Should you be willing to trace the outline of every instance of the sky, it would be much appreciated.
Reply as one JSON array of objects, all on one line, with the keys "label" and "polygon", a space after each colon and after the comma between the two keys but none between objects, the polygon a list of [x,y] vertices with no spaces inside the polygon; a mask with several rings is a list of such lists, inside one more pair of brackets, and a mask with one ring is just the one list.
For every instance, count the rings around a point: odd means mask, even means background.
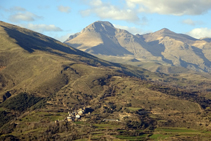
[{"label": "sky", "polygon": [[133,34],[143,34],[157,31],[163,28],[167,28],[172,31],[178,33],[184,33],[196,38],[202,38],[207,37],[211,38],[211,0],[0,0],[0,20],[9,23],[24,27],[43,34],[54,38],[63,42],[71,35],[81,31],[82,29],[96,21],[110,21],[115,27],[127,30]]}]

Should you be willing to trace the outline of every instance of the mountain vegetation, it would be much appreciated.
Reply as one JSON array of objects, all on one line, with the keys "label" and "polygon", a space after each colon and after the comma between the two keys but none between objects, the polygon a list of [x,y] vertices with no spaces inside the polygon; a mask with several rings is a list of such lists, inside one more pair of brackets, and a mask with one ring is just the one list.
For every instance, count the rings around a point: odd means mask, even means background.
[{"label": "mountain vegetation", "polygon": [[[54,39],[33,31],[3,22],[0,22],[0,96],[1,100],[0,107],[0,140],[76,140],[80,141],[87,140],[114,140],[118,141],[133,140],[209,140],[211,136],[210,132],[211,128],[211,111],[210,74],[194,72],[190,73],[174,74],[155,73],[139,67],[109,62],[69,46]],[[86,108],[86,112],[78,119],[71,121],[67,118],[75,114],[78,109]],[[118,46],[113,50],[119,50],[119,54],[128,53],[127,49],[118,49],[122,46]],[[90,45],[95,44],[94,39],[92,44],[90,38]],[[106,26],[112,26],[108,22]],[[134,58],[132,62],[138,62]]]}]

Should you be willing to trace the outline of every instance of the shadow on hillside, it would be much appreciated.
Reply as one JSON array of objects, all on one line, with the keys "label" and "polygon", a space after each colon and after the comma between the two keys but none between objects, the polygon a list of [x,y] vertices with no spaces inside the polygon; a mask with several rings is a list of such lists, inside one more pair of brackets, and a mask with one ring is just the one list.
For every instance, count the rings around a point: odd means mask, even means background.
[{"label": "shadow on hillside", "polygon": [[172,65],[173,67],[173,62],[172,61],[165,58],[162,54],[163,51],[164,53],[165,47],[164,45],[159,43],[159,41],[151,41],[153,42],[148,42],[147,44],[148,46],[143,48],[147,49],[146,50],[150,52],[153,56],[162,57],[162,60],[167,63]]},{"label": "shadow on hillside", "polygon": [[195,54],[201,58],[202,59],[203,59],[205,65],[209,67],[211,67],[211,63],[204,55],[204,54],[201,49],[197,48],[193,46],[192,47],[192,48]]},{"label": "shadow on hillside", "polygon": [[150,52],[153,56],[159,56],[159,57],[163,55],[160,53],[164,52],[165,48],[166,47],[162,44],[159,44],[159,41],[151,41],[153,42],[148,42],[147,45],[149,46],[145,47],[146,50]]},{"label": "shadow on hillside", "polygon": [[130,52],[120,45],[117,40],[110,38],[112,37],[107,37],[106,35],[102,34],[100,34],[103,44],[100,44],[91,48],[86,50],[86,52],[92,53],[95,54],[109,55],[116,56],[124,56],[126,54],[132,55],[134,54]]},{"label": "shadow on hillside", "polygon": [[76,44],[64,43],[72,47],[76,48],[82,45],[83,44]]},{"label": "shadow on hillside", "polygon": [[32,31],[28,31],[24,33],[19,31],[15,29],[11,29],[4,26],[2,26],[11,38],[12,38],[16,40],[18,45],[30,53],[32,53],[36,50],[46,51],[48,52],[62,56],[64,54],[54,51],[55,50],[70,54],[74,54],[83,56],[89,58],[97,58],[93,56],[83,52],[76,49],[72,49],[68,47],[64,46],[54,39]]},{"label": "shadow on hillside", "polygon": [[[180,58],[179,61],[180,61],[180,65],[185,68],[195,68],[197,72],[198,71],[202,69],[200,68],[198,68],[200,67],[195,64],[190,63],[185,61]],[[205,71],[206,73],[206,70],[202,70]]]},{"label": "shadow on hillside", "polygon": [[88,53],[97,54],[107,55],[118,56],[124,56],[126,54],[131,54],[132,56],[132,53],[131,53],[124,48],[119,46],[116,46],[112,44],[113,45],[109,45],[109,42],[107,46],[107,43],[103,44],[100,44],[91,48],[90,48],[86,50]]}]

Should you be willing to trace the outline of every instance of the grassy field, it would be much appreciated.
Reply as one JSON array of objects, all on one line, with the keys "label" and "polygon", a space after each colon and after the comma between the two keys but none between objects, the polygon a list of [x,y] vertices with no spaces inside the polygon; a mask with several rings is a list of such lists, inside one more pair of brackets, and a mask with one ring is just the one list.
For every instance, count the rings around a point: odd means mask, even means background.
[{"label": "grassy field", "polygon": [[21,118],[20,121],[25,122],[33,122],[48,121],[63,120],[69,115],[66,113],[61,113],[63,112],[58,113],[52,112],[32,112],[34,113],[29,113],[31,114],[24,116],[26,117]]},{"label": "grassy field", "polygon": [[179,137],[177,138],[184,137],[196,137],[198,136],[206,138],[211,138],[211,132],[209,131],[198,130],[183,128],[179,128],[174,127],[170,128],[157,128],[153,134],[150,138],[156,140],[162,140],[167,139],[173,137]]},{"label": "grassy field", "polygon": [[120,135],[116,136],[117,138],[126,140],[133,141],[143,140],[149,135],[145,134],[142,134],[144,135],[136,136],[130,136]]}]

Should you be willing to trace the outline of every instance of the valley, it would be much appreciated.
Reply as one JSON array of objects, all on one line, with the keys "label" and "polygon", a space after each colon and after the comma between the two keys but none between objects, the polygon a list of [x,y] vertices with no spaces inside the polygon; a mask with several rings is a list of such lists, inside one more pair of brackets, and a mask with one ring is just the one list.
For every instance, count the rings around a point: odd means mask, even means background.
[{"label": "valley", "polygon": [[[162,67],[153,72],[135,65],[122,64],[106,61],[90,54],[84,52],[87,48],[81,45],[81,51],[51,38],[30,30],[13,25],[4,22],[0,22],[0,101],[0,140],[75,140],[79,141],[98,140],[112,140],[116,141],[137,140],[209,140],[211,137],[211,101],[210,82],[211,74],[203,72],[196,72],[192,70],[176,66]],[[68,112],[73,112],[84,107],[89,107],[90,112],[83,115],[75,121],[67,121]],[[131,54],[127,49],[120,49],[119,56],[126,53]],[[90,41],[90,45],[101,43],[100,38],[95,41]],[[130,60],[135,63],[139,63],[138,58]],[[112,50],[113,53],[121,48],[119,44],[116,49]],[[149,35],[145,35],[148,42],[149,40]],[[151,67],[151,65],[146,63],[145,66]],[[111,26],[108,22],[106,26]],[[162,73],[165,71],[170,73]],[[168,33],[171,31],[164,31]]]}]

